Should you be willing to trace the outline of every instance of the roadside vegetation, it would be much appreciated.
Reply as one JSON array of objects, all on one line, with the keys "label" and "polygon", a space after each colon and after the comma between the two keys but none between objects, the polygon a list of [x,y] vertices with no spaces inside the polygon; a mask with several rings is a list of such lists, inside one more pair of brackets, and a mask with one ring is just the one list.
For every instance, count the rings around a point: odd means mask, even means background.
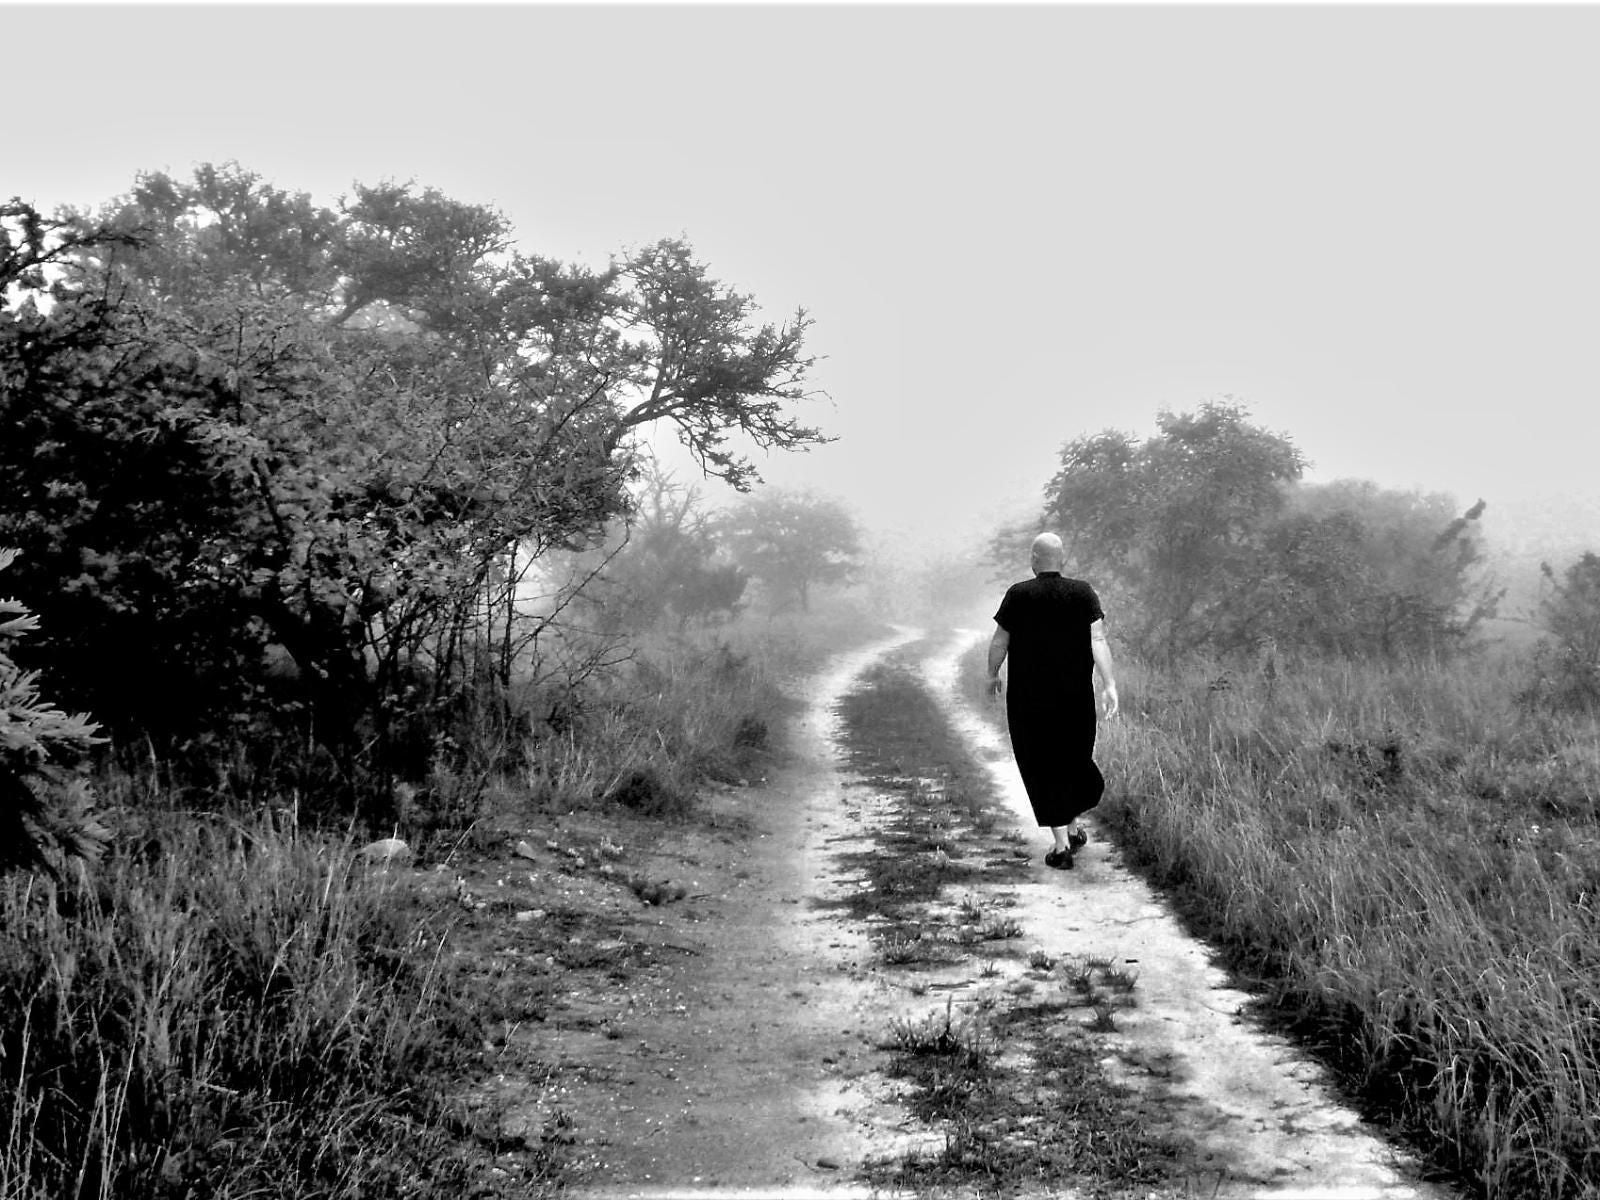
[{"label": "roadside vegetation", "polygon": [[[450,867],[455,856],[520,835],[550,874],[561,855],[535,832],[576,811],[651,823],[691,816],[702,788],[758,777],[777,750],[785,681],[876,627],[837,596],[863,554],[852,517],[829,497],[761,490],[748,451],[798,449],[827,439],[799,417],[809,398],[806,314],[764,325],[752,299],[715,280],[684,241],[660,241],[598,271],[522,252],[499,213],[408,184],[358,185],[332,209],[229,163],[182,178],[152,172],[96,213],[44,214],[20,199],[0,206],[0,767],[0,1199],[518,1195],[560,1182],[561,1124],[508,1139],[492,1107],[463,1099],[487,1069],[485,1036],[508,1016],[538,1015],[541,996],[498,993],[460,936],[484,903]],[[735,501],[718,510],[638,452],[635,432],[660,421],[677,433],[709,479],[733,486]],[[399,862],[426,867],[438,887],[400,887]],[[758,507],[776,505],[787,522],[761,546]],[[578,914],[561,914],[525,939],[552,942]],[[637,880],[641,902],[669,898]]]},{"label": "roadside vegetation", "polygon": [[1106,752],[1120,781],[1104,818],[1158,882],[1179,896],[1203,932],[1230,950],[1240,971],[1264,984],[1272,1008],[1332,1058],[1375,1110],[1433,1146],[1436,1158],[1493,1196],[1579,1197],[1600,1183],[1594,1096],[1600,1083],[1600,915],[1595,902],[1600,883],[1600,764],[1593,721],[1519,710],[1503,666],[1486,662],[1400,668],[1323,666],[1313,674],[1218,688],[1201,676],[1145,681],[1134,690],[1126,721],[1109,732]]},{"label": "roadside vegetation", "polygon": [[[649,839],[645,826],[700,818],[703,789],[761,778],[776,752],[789,703],[781,684],[835,645],[834,620],[819,612],[808,630],[785,620],[779,650],[740,650],[745,627],[643,640],[636,660],[590,682],[585,707],[569,727],[528,737],[468,794],[461,779],[438,783],[448,808],[420,796],[384,833],[406,843],[405,862],[426,874],[386,868],[384,843],[310,819],[315,797],[233,790],[214,812],[176,806],[159,772],[93,774],[106,848],[92,866],[61,858],[56,874],[14,872],[0,881],[0,1042],[4,1052],[0,1196],[21,1200],[72,1197],[527,1195],[558,1186],[568,1157],[558,1113],[546,1128],[507,1138],[495,1107],[471,1099],[495,1059],[484,1047],[514,1022],[540,1019],[550,994],[496,975],[482,939],[501,947],[505,932],[473,933],[486,897],[467,891],[457,864],[476,850],[503,857],[522,836],[585,813],[619,840]],[[527,957],[571,959],[570,935],[584,914],[551,908],[549,921],[516,928]],[[522,866],[561,879],[573,847],[547,853],[544,832]],[[652,903],[647,880],[617,877]],[[581,852],[602,864],[603,838]],[[495,908],[490,923],[497,931],[512,915]]]},{"label": "roadside vegetation", "polygon": [[[1213,406],[1197,416],[1164,416],[1161,435],[1142,446],[1113,433],[1068,444],[1043,520],[1077,541],[1080,573],[1105,589],[1110,632],[1118,653],[1123,716],[1102,726],[1100,754],[1110,785],[1097,816],[1200,934],[1220,946],[1270,1014],[1321,1052],[1365,1105],[1485,1197],[1582,1197],[1600,1188],[1600,801],[1600,596],[1594,555],[1546,571],[1533,646],[1491,645],[1480,633],[1496,597],[1472,529],[1482,504],[1452,520],[1448,503],[1404,498],[1364,485],[1298,490],[1298,459],[1286,441],[1250,425],[1240,409]],[[975,701],[983,694],[982,646],[964,660],[964,688]],[[1117,503],[1137,491],[1143,505]]]},{"label": "roadside vegetation", "polygon": [[[596,270],[521,251],[499,213],[408,184],[359,185],[331,209],[233,165],[145,175],[96,213],[46,215],[19,199],[0,205],[0,890],[0,1199],[521,1195],[562,1182],[562,1121],[508,1135],[491,1103],[467,1102],[497,1029],[538,1017],[545,999],[455,952],[463,925],[492,909],[450,865],[473,847],[601,875],[609,846],[538,838],[559,813],[694,821],[704,789],[758,777],[778,746],[786,681],[874,633],[886,607],[852,583],[867,558],[855,521],[827,496],[760,488],[748,452],[803,449],[828,439],[801,419],[811,391],[806,313],[772,325],[678,240],[655,242]],[[1110,789],[1101,817],[1287,1022],[1322,1048],[1369,1101],[1489,1197],[1579,1197],[1600,1191],[1600,915],[1600,561],[1591,553],[1545,572],[1538,646],[1512,658],[1482,644],[1503,592],[1486,570],[1483,508],[1350,482],[1310,487],[1299,450],[1231,404],[1162,417],[1149,440],[1111,431],[1067,443],[1038,521],[995,537],[1008,577],[1039,524],[1059,529],[1110,612],[1127,715],[1104,734]],[[896,805],[853,905],[914,995],[950,964],[1024,965],[1036,999],[891,1031],[926,1112],[951,1131],[943,1159],[903,1166],[903,1180],[1021,1181],[1029,1171],[1159,1181],[1173,1148],[1145,1140],[1058,1013],[1107,1024],[1133,996],[1104,964],[1022,961],[1014,920],[957,896],[964,881],[1000,877],[1019,863],[923,695],[891,671],[851,702],[862,773]],[[598,918],[569,908],[518,926],[521,947],[562,966],[622,967],[567,933]],[[720,507],[657,470],[637,446],[649,426],[673,430],[708,478],[747,493]],[[434,890],[402,895],[386,865],[403,857],[438,871]],[[1018,1052],[1043,1071],[1045,1094],[1026,1098],[1005,1086]],[[926,572],[945,598],[980,586],[960,562]],[[608,883],[654,905],[678,893],[610,872]],[[1055,1146],[1116,1146],[1094,1164],[1055,1162]]]},{"label": "roadside vegetation", "polygon": [[468,1066],[476,1017],[456,1003],[440,961],[445,930],[414,919],[390,886],[347,846],[304,835],[267,817],[238,821],[173,814],[168,820],[143,822],[135,847],[115,852],[89,876],[69,882],[11,880],[1,890],[5,1138],[0,1143],[0,1195],[22,1198],[98,1196],[428,1195],[468,1185],[472,1163],[459,1153],[439,1082]]}]

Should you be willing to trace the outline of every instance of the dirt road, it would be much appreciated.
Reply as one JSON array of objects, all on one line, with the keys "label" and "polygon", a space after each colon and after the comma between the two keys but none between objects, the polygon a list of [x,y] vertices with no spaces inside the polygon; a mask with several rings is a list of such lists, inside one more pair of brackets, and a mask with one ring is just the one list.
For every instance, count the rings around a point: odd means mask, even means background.
[{"label": "dirt road", "polygon": [[[970,961],[920,975],[913,986],[875,958],[867,929],[827,903],[861,883],[841,866],[851,851],[869,850],[874,794],[842,766],[834,708],[862,671],[891,652],[916,642],[918,665],[960,737],[989,771],[1006,804],[1013,842],[1041,849],[1001,734],[956,699],[955,660],[977,635],[971,630],[924,643],[910,630],[842,659],[811,687],[793,739],[793,760],[763,785],[718,797],[709,828],[680,829],[650,851],[657,869],[671,861],[690,893],[682,904],[648,910],[624,933],[649,969],[618,975],[615,990],[566,997],[558,1017],[521,1036],[550,1073],[520,1112],[529,1129],[559,1109],[578,1155],[569,1194],[597,1197],[867,1195],[862,1165],[941,1147],[945,1135],[911,1116],[904,1102],[906,1085],[886,1076],[885,1030],[892,1019],[991,1006],[1028,967],[1021,954],[976,971]],[[1016,919],[1033,962],[1091,955],[1136,975],[1131,1004],[1118,1010],[1114,1031],[1100,1033],[1104,1067],[1143,1096],[1141,1111],[1193,1143],[1192,1161],[1169,1194],[1233,1197],[1436,1197],[1406,1161],[1333,1100],[1313,1063],[1238,1015],[1245,1001],[1142,883],[1119,865],[1116,849],[1097,837],[1072,872],[1051,872],[1036,862],[996,900]],[[1028,1194],[1071,1194],[1044,1181]],[[1099,1194],[1117,1194],[1116,1180],[1105,1180]]]},{"label": "dirt road", "polygon": [[[1416,1167],[1332,1097],[1324,1071],[1294,1046],[1241,1015],[1249,997],[1231,988],[1206,947],[1186,935],[1169,909],[1141,880],[1124,868],[1116,848],[1097,837],[1069,873],[1045,874],[1018,889],[1022,920],[1048,952],[1111,958],[1137,973],[1137,1004],[1118,1014],[1116,1033],[1108,1035],[1108,1063],[1122,1080],[1161,1099],[1173,1123],[1202,1142],[1209,1171],[1202,1194],[1298,1197],[1443,1197],[1446,1192],[1418,1182]],[[957,699],[954,690],[956,658],[982,631],[959,631],[924,663],[929,683],[947,706],[953,724],[991,771],[998,791],[1021,826],[1033,822],[1003,734]]]},{"label": "dirt road", "polygon": [[863,666],[912,635],[908,633],[842,658],[812,686],[792,736],[793,760],[760,787],[722,795],[713,804],[749,823],[722,839],[680,829],[673,848],[695,892],[688,903],[658,910],[657,925],[678,951],[667,951],[642,992],[601,998],[604,1022],[567,1017],[537,1034],[540,1053],[563,1081],[540,1097],[537,1109],[557,1105],[571,1115],[579,1147],[580,1195],[605,1197],[870,1194],[853,1179],[861,1162],[936,1141],[895,1103],[879,1044],[892,1009],[885,984],[865,965],[871,958],[864,931],[818,910],[813,902],[837,885],[833,863],[842,846],[858,833],[846,816],[845,785],[833,738],[832,705]]}]

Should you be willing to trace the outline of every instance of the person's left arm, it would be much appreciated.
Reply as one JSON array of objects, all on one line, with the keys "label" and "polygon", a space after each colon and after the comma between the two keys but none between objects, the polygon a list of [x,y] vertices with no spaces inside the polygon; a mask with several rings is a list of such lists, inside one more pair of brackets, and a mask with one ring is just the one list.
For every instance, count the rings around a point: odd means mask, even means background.
[{"label": "person's left arm", "polygon": [[1090,626],[1090,645],[1094,663],[1101,676],[1106,718],[1115,716],[1120,706],[1109,643],[1106,637],[1103,618],[1094,620]]}]

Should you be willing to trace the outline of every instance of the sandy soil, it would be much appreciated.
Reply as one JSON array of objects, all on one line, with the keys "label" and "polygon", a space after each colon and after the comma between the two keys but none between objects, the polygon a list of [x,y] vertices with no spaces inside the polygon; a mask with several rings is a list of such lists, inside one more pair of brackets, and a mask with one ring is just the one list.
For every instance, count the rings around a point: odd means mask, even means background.
[{"label": "sandy soil", "polygon": [[[963,966],[919,997],[873,966],[864,931],[818,903],[853,885],[838,860],[862,839],[862,811],[874,798],[841,768],[832,707],[867,664],[918,635],[909,631],[841,659],[813,684],[794,733],[792,760],[766,780],[714,796],[711,822],[635,826],[619,851],[577,814],[548,833],[535,862],[485,863],[462,884],[479,896],[479,926],[513,982],[542,977],[550,988],[539,1020],[508,1024],[498,1042],[499,1072],[487,1089],[512,1105],[505,1133],[514,1138],[560,1128],[574,1194],[597,1197],[868,1195],[856,1181],[861,1164],[941,1142],[903,1109],[880,1045],[890,1018],[975,1003],[998,985]],[[1227,1197],[1436,1197],[1407,1161],[1334,1100],[1314,1064],[1240,1015],[1245,1000],[1102,838],[1095,838],[1071,873],[1039,868],[1004,898],[1032,946],[1054,956],[1098,954],[1137,972],[1136,1006],[1118,1013],[1117,1032],[1105,1035],[1106,1065],[1144,1095],[1153,1120],[1167,1120],[1202,1146],[1186,1194]],[[954,695],[955,660],[977,633],[969,630],[938,644],[920,666],[977,756],[988,765],[1019,829],[1042,851],[1002,736]],[[551,921],[572,932],[562,951],[529,976],[516,931],[538,926],[548,946]],[[676,881],[683,899],[654,907],[615,882],[625,873]]]}]

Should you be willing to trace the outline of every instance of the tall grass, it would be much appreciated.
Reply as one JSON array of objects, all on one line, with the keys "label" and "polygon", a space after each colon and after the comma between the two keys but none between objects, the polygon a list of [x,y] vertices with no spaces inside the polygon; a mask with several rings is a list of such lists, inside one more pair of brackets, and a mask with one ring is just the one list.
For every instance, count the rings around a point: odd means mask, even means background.
[{"label": "tall grass", "polygon": [[697,789],[707,781],[735,783],[760,775],[779,748],[781,723],[794,704],[794,683],[836,652],[883,632],[881,624],[848,604],[828,604],[809,614],[745,618],[728,624],[681,633],[656,632],[635,638],[627,661],[552,700],[547,688],[518,698],[525,712],[558,715],[557,721],[536,719],[522,749],[524,760],[520,780],[540,804],[559,809],[615,800],[645,811],[663,814],[686,813]]},{"label": "tall grass", "polygon": [[406,915],[387,876],[364,866],[342,845],[307,837],[264,818],[247,823],[190,817],[128,842],[94,873],[67,884],[14,874],[0,882],[0,1193],[9,1200],[81,1197],[402,1196],[450,1182],[460,1172],[442,1147],[445,1116],[427,1082],[465,1039],[444,1036],[450,1024],[464,1021],[441,988],[437,935]]},{"label": "tall grass", "polygon": [[1100,814],[1151,876],[1177,897],[1188,916],[1270,989],[1281,1011],[1315,1039],[1372,1101],[1435,1146],[1439,1159],[1493,1197],[1593,1196],[1600,1187],[1600,733],[1593,719],[1519,708],[1520,667],[1489,658],[1392,667],[1337,662],[1277,675],[1196,670],[1177,678],[1121,671],[1125,718],[1102,726],[1101,754],[1111,784]]},{"label": "tall grass", "polygon": [[[104,862],[63,881],[20,874],[0,877],[0,1200],[143,1200],[480,1195],[490,1186],[472,1147],[483,1112],[469,1120],[448,1099],[476,1066],[484,1018],[458,1000],[449,934],[394,873],[366,865],[349,839],[310,831],[310,817],[338,815],[339,805],[309,788],[292,808],[308,822],[275,816],[280,777],[236,758],[216,763],[218,813],[171,811],[176,797],[194,801],[159,769],[102,779],[100,791],[120,829]],[[869,622],[821,614],[803,621],[746,621],[712,630],[637,638],[628,659],[556,692],[532,687],[439,736],[457,751],[439,756],[430,776],[397,795],[395,827],[421,858],[445,858],[483,818],[513,810],[520,825],[550,811],[622,805],[660,815],[692,815],[694,793],[707,780],[755,777],[780,750],[787,683],[839,647],[877,632]],[[543,1186],[554,1168],[535,1146],[521,1168]],[[497,1159],[499,1187],[516,1187],[508,1160]]]}]

